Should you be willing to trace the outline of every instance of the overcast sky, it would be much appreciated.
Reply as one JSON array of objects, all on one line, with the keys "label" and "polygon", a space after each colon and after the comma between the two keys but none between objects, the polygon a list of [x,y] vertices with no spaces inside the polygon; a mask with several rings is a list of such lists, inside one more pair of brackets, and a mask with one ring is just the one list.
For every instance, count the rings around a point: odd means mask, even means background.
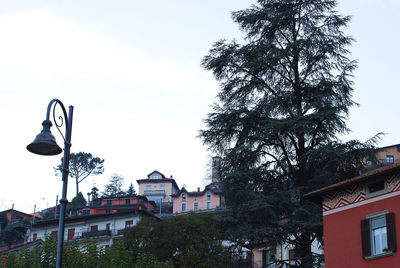
[{"label": "overcast sky", "polygon": [[[14,202],[16,210],[33,213],[34,203],[41,209],[55,205],[56,195],[61,193],[61,179],[54,176],[53,167],[59,164],[61,156],[46,157],[31,154],[25,148],[41,130],[48,102],[53,98],[58,98],[67,106],[74,105],[71,152],[85,151],[105,159],[104,175],[89,177],[79,185],[85,197],[94,184],[101,190],[112,174],[117,173],[125,178],[125,189],[132,182],[138,191],[136,180],[145,178],[150,172],[157,170],[168,176],[173,175],[179,187],[186,185],[190,191],[205,186],[206,167],[210,154],[196,136],[218,91],[218,85],[212,75],[200,67],[200,62],[214,42],[222,38],[242,40],[243,35],[231,18],[230,12],[248,7],[256,1],[244,0],[221,0],[85,1],[11,1],[2,0],[0,4],[0,116],[2,127],[0,133],[0,210],[9,209]],[[354,15],[347,31],[358,41],[351,47],[352,57],[359,60],[359,67],[354,73],[355,88],[354,99],[361,106],[352,110],[347,126],[354,131],[342,138],[366,140],[378,132],[388,133],[382,140],[381,146],[400,143],[397,109],[400,94],[398,84],[400,55],[399,50],[400,0],[341,0],[338,8],[341,14]],[[68,190],[69,200],[75,195],[75,182],[70,179]],[[53,126],[52,130],[61,147],[62,139]]]}]

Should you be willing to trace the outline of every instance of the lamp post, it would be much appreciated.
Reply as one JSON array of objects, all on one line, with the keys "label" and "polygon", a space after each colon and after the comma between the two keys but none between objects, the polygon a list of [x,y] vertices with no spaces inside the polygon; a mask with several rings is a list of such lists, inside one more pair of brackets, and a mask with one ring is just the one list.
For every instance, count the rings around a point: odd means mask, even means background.
[{"label": "lamp post", "polygon": [[[43,130],[38,134],[33,142],[26,147],[29,152],[41,155],[47,155],[51,156],[60,154],[62,150],[57,144],[55,139],[50,130],[52,123],[50,120],[51,109],[53,112],[53,120],[57,129],[60,133],[64,140],[64,152],[62,174],[63,187],[62,188],[62,197],[60,200],[60,211],[58,235],[57,250],[56,267],[61,268],[64,236],[64,229],[65,209],[68,202],[67,197],[67,188],[69,169],[69,165],[71,141],[73,110],[73,106],[69,106],[69,111],[67,116],[66,110],[62,102],[57,99],[52,99],[48,105],[47,109],[46,118],[43,122]],[[64,116],[58,116],[59,124],[56,119],[55,110],[58,104],[61,108]],[[65,137],[61,134],[60,128],[65,122]]]}]

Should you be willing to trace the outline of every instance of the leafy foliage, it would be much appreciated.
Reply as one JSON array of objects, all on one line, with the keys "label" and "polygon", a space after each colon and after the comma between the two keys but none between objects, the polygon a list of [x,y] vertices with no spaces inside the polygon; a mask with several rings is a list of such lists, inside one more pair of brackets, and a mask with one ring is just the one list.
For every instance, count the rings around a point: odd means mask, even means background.
[{"label": "leafy foliage", "polygon": [[122,187],[124,179],[123,177],[117,174],[114,174],[110,177],[109,182],[109,183],[105,185],[104,190],[102,193],[103,195],[103,197],[114,197],[123,196],[126,194],[122,189]]},{"label": "leafy foliage", "polygon": [[76,215],[79,208],[86,206],[87,202],[82,193],[80,191],[77,196],[73,198],[71,202],[67,204],[66,211],[66,212],[68,216],[71,212],[74,215]]},{"label": "leafy foliage", "polygon": [[356,67],[356,62],[349,59],[347,47],[351,44],[352,38],[345,35],[341,29],[349,23],[350,17],[338,15],[335,9],[336,0],[259,0],[251,8],[233,13],[233,18],[246,35],[246,44],[242,45],[224,40],[217,41],[202,62],[204,68],[211,71],[222,86],[218,98],[206,120],[206,129],[199,132],[203,142],[223,157],[221,171],[226,201],[232,208],[232,214],[225,218],[226,228],[232,239],[240,243],[247,241],[267,241],[271,247],[279,243],[288,243],[295,246],[301,267],[312,267],[318,260],[311,254],[311,243],[316,237],[322,241],[322,221],[320,206],[305,200],[303,194],[352,175],[362,166],[362,162],[375,146],[371,143],[364,144],[358,141],[343,142],[336,137],[348,131],[345,120],[350,108],[356,104],[351,99],[352,88],[351,73]]},{"label": "leafy foliage", "polygon": [[[75,268],[87,267],[94,268],[106,268],[110,267],[131,268],[131,267],[138,268],[172,268],[173,266],[170,261],[163,262],[158,260],[155,256],[149,253],[142,253],[135,259],[131,251],[126,249],[122,240],[116,239],[112,246],[107,250],[99,246],[96,240],[91,238],[87,238],[78,242],[78,240],[70,241],[64,245],[63,254],[63,260],[62,267]],[[51,235],[48,235],[43,246],[37,245],[31,249],[27,249],[17,252],[13,252],[6,255],[0,255],[0,268],[15,268],[19,267],[30,268],[55,267],[56,262],[57,242],[56,238]]]},{"label": "leafy foliage", "polygon": [[[73,178],[75,178],[76,186],[76,196],[79,192],[79,183],[86,179],[90,175],[98,175],[104,173],[104,159],[97,157],[93,157],[91,153],[80,152],[78,153],[71,153],[70,156],[69,171],[69,175]],[[63,158],[61,158],[61,164],[54,168],[56,175],[62,176]]]},{"label": "leafy foliage", "polygon": [[7,227],[0,232],[0,244],[1,246],[10,245],[14,243],[14,241],[19,241],[23,240],[24,234],[19,230],[13,226],[9,225]]},{"label": "leafy foliage", "polygon": [[233,264],[229,250],[222,245],[222,238],[217,226],[217,222],[214,215],[209,213],[201,213],[189,215],[175,216],[161,221],[151,218],[143,218],[135,227],[124,230],[124,244],[135,254],[142,254],[150,253],[162,261],[172,260],[177,267],[231,267]]},{"label": "leafy foliage", "polygon": [[98,191],[99,193],[99,189],[97,187],[93,186],[90,193],[91,193],[92,201],[93,202],[91,202],[93,206],[100,205],[100,201]]}]

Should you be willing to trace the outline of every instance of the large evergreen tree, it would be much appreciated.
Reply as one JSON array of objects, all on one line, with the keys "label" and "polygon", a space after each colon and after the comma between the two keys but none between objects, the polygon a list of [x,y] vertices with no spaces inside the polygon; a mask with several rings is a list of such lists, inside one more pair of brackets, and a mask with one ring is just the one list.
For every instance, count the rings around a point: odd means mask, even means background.
[{"label": "large evergreen tree", "polygon": [[199,133],[203,142],[223,155],[221,169],[226,201],[232,208],[232,218],[225,218],[230,231],[239,242],[258,241],[273,246],[280,242],[295,245],[300,267],[313,267],[318,261],[311,251],[312,240],[322,239],[322,220],[320,207],[304,199],[303,194],[350,175],[360,165],[364,154],[373,146],[355,141],[344,143],[336,137],[348,131],[345,120],[350,108],[355,104],[351,99],[352,88],[351,73],[356,67],[356,62],[349,59],[347,47],[351,44],[352,38],[345,35],[342,30],[349,21],[350,17],[338,15],[335,10],[336,0],[259,0],[251,8],[233,13],[233,18],[246,35],[246,43],[242,45],[235,41],[229,42],[225,40],[218,41],[203,60],[202,64],[205,69],[211,70],[222,86],[218,98],[206,120],[206,128]]}]

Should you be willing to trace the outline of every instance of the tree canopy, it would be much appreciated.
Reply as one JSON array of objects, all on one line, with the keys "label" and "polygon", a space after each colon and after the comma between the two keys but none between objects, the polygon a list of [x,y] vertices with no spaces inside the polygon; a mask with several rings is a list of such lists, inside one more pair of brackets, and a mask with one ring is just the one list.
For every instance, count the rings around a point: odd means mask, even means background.
[{"label": "tree canopy", "polygon": [[177,267],[234,267],[229,250],[222,245],[222,238],[221,233],[217,227],[217,222],[215,216],[210,213],[195,213],[195,214],[170,217],[161,221],[154,218],[145,217],[134,227],[126,229],[124,233],[124,240],[125,246],[135,254],[145,253],[149,253],[157,257],[159,260],[164,261],[172,259]]},{"label": "tree canopy", "polygon": [[[91,175],[98,175],[104,173],[104,159],[97,157],[93,157],[91,153],[80,152],[78,153],[70,153],[69,173],[72,178],[75,178],[76,186],[76,196],[79,192],[79,183]],[[54,168],[57,176],[62,174],[63,160],[63,156],[61,159],[61,164]]]},{"label": "tree canopy", "polygon": [[313,267],[318,261],[311,252],[311,242],[318,237],[322,241],[322,219],[320,206],[305,200],[302,195],[335,181],[355,174],[357,168],[361,167],[363,158],[372,151],[374,139],[366,144],[356,141],[343,142],[337,136],[347,133],[346,118],[351,107],[357,104],[351,99],[353,90],[352,73],[357,63],[349,58],[348,46],[353,42],[352,38],[344,34],[343,29],[351,18],[339,15],[335,10],[336,0],[259,0],[251,8],[231,13],[233,18],[245,34],[246,43],[242,45],[234,41],[221,40],[215,43],[209,53],[202,61],[203,68],[212,71],[222,87],[212,111],[205,120],[206,128],[199,133],[203,142],[222,156],[221,175],[227,204],[232,207],[232,216],[227,218],[227,231],[231,230],[232,239],[242,243],[246,241],[263,241],[272,246],[278,243],[288,243],[295,246],[300,267]]},{"label": "tree canopy", "polygon": [[136,195],[136,192],[132,183],[131,183],[127,191],[126,192],[127,195],[132,196]]},{"label": "tree canopy", "polygon": [[126,195],[126,192],[122,190],[124,179],[123,177],[117,174],[114,174],[110,177],[109,182],[109,183],[105,185],[104,190],[102,193],[103,195],[103,197],[115,197],[122,196]]}]

